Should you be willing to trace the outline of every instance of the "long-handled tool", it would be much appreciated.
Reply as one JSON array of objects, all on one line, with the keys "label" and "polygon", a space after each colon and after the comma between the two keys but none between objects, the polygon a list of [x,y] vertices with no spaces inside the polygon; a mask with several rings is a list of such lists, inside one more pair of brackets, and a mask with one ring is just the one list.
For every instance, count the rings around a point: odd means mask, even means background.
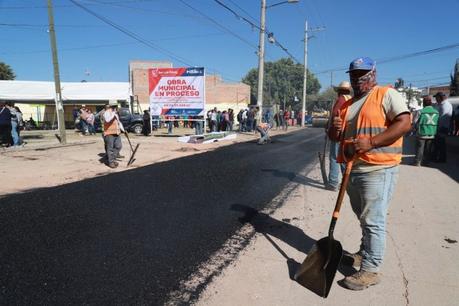
[{"label": "long-handled tool", "polygon": [[329,229],[328,236],[317,241],[296,273],[294,278],[298,283],[324,298],[328,296],[331,287],[338,267],[343,254],[343,250],[340,242],[334,239],[333,234],[341,206],[348,183],[353,163],[351,159],[347,164],[332,217]]},{"label": "long-handled tool", "polygon": [[127,164],[127,166],[129,166],[135,161],[134,157],[140,145],[139,143],[135,145],[137,146],[134,149],[133,147],[127,132],[125,130],[125,133],[124,133],[127,139],[131,149],[131,155]]},{"label": "long-handled tool", "polygon": [[323,150],[323,154],[322,152],[318,152],[318,154],[320,166],[321,173],[324,185],[326,186],[328,183],[328,179],[326,169],[326,165],[325,160],[326,152],[328,141],[328,135],[325,136],[325,141]]}]

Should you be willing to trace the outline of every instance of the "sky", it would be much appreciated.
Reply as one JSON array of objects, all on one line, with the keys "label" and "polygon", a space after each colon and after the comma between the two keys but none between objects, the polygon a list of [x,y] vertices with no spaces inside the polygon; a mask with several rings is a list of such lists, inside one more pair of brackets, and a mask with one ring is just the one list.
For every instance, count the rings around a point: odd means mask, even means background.
[{"label": "sky", "polygon": [[[204,66],[208,74],[218,73],[229,82],[240,81],[249,70],[258,66],[257,49],[260,31],[217,3],[221,2],[257,26],[260,21],[261,0],[74,0],[99,17],[92,15],[68,0],[53,0],[61,81],[74,82],[85,81],[128,81],[128,64],[130,60],[162,60],[171,61],[174,67]],[[365,0],[300,0],[298,4],[287,3],[268,8],[266,14],[266,27],[296,61],[303,63],[304,53],[304,30],[306,19],[310,29],[325,28],[320,31],[309,31],[312,38],[308,40],[308,68],[315,74],[324,89],[348,78],[345,69],[354,58],[366,56],[376,59],[379,84],[390,84],[400,77],[413,86],[422,87],[449,83],[449,77],[459,56],[459,0],[404,0],[369,1]],[[0,0],[0,61],[10,65],[19,80],[53,81],[53,73],[48,26],[47,0]],[[266,42],[266,61],[273,61],[290,56],[279,47]],[[384,62],[386,60],[448,46],[452,47],[436,52]],[[267,5],[278,4],[280,0],[267,0]],[[104,23],[101,18],[112,24]]]}]

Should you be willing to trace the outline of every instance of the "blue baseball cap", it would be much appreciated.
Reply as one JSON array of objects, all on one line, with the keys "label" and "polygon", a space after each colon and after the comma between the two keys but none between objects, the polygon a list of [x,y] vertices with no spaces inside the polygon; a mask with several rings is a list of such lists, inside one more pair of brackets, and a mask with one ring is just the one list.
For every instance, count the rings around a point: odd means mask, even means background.
[{"label": "blue baseball cap", "polygon": [[360,57],[355,59],[350,63],[349,68],[349,70],[345,72],[348,73],[351,71],[356,70],[370,70],[374,69],[376,64],[375,61],[368,57]]}]

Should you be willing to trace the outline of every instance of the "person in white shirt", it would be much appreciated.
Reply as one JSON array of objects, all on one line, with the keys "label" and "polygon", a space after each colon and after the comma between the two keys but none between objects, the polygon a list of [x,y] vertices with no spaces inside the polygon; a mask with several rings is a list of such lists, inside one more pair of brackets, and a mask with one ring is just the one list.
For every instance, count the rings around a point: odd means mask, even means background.
[{"label": "person in white shirt", "polygon": [[105,142],[107,157],[107,166],[111,168],[115,168],[118,166],[118,162],[116,162],[116,158],[123,157],[119,153],[122,148],[121,135],[120,137],[121,132],[125,132],[124,128],[121,122],[117,113],[117,101],[110,101],[109,105],[110,107],[105,111],[104,116],[104,132]]},{"label": "person in white shirt", "polygon": [[451,124],[453,109],[451,103],[447,99],[446,95],[442,92],[437,92],[434,96],[437,102],[436,110],[437,109],[439,113],[438,129],[434,145],[434,154],[433,158],[435,162],[445,163],[447,158],[446,157],[447,148],[446,147],[446,141],[445,137],[449,134],[451,128]]}]

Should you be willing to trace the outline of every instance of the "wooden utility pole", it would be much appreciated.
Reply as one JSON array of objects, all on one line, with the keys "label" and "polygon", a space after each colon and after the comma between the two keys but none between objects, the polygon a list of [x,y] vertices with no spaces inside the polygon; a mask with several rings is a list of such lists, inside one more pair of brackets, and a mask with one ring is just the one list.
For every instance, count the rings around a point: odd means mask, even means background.
[{"label": "wooden utility pole", "polygon": [[55,106],[57,114],[59,135],[59,140],[61,144],[66,144],[66,135],[65,126],[64,111],[62,99],[61,85],[60,83],[59,68],[57,52],[56,41],[53,12],[52,5],[52,0],[47,1],[48,6],[49,28],[50,40],[52,52],[52,56],[54,72],[55,92]]}]

